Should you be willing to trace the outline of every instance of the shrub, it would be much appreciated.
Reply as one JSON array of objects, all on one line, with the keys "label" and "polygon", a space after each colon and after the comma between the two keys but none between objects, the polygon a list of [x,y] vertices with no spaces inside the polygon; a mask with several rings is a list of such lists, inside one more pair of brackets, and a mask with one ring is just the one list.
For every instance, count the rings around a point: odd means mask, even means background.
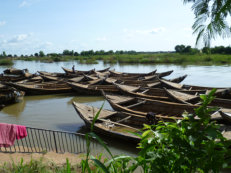
[{"label": "shrub", "polygon": [[[122,156],[113,156],[110,151],[101,139],[92,132],[86,135],[88,151],[85,160],[82,160],[82,172],[97,172],[123,172],[130,173],[137,169],[142,169],[141,172],[190,172],[188,173],[197,172],[220,172],[221,169],[227,167],[229,163],[227,158],[230,158],[230,148],[231,142],[224,138],[219,130],[219,126],[209,120],[211,112],[218,109],[208,107],[214,97],[213,96],[216,90],[212,90],[208,95],[202,95],[201,98],[203,102],[201,106],[195,110],[195,114],[184,114],[184,119],[176,122],[160,122],[156,125],[144,125],[144,131],[142,135],[136,134],[142,138],[139,147],[141,150],[138,155],[138,157]],[[90,144],[89,140],[89,136],[94,137],[103,145],[110,155],[112,159],[106,159],[102,161],[102,154],[98,158],[96,157],[90,156],[90,152],[89,148]],[[91,130],[93,130],[93,126],[102,108],[100,110],[96,115],[91,126]],[[197,115],[199,119],[195,119]],[[95,169],[91,169],[93,165]],[[93,162],[89,162],[90,159]]]},{"label": "shrub", "polygon": [[14,64],[12,60],[10,59],[3,59],[1,60],[0,61],[0,65],[13,65]]}]

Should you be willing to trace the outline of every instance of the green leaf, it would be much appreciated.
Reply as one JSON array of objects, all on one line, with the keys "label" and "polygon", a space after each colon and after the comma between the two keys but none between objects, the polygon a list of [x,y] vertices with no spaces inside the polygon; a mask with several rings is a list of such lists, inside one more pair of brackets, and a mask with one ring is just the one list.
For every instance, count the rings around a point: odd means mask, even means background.
[{"label": "green leaf", "polygon": [[93,160],[96,165],[102,169],[104,173],[109,173],[109,172],[106,167],[103,163],[96,159],[90,159]]}]

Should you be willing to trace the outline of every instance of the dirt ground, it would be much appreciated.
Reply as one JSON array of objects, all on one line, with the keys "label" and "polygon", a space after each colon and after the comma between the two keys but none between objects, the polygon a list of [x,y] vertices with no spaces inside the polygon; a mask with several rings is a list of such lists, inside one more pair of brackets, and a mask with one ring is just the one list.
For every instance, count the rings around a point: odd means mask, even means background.
[{"label": "dirt ground", "polygon": [[62,154],[58,154],[54,152],[49,152],[45,154],[31,153],[0,153],[0,165],[4,164],[6,162],[8,163],[13,161],[16,163],[20,162],[22,157],[24,163],[28,162],[32,159],[35,160],[39,160],[42,158],[44,162],[51,162],[56,164],[57,165],[64,165],[62,164],[66,163],[66,158],[68,158],[70,163],[73,165],[79,164],[84,157],[84,154],[78,154],[80,155],[67,153]]}]

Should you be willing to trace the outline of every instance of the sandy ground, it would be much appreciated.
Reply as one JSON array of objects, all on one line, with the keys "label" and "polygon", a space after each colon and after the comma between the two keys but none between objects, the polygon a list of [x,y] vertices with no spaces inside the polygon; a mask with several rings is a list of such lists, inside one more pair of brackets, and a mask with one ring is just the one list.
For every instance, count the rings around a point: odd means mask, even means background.
[{"label": "sandy ground", "polygon": [[11,154],[7,153],[0,153],[0,165],[4,164],[5,162],[9,162],[8,163],[13,161],[16,163],[20,162],[22,157],[24,162],[28,162],[32,159],[35,160],[39,160],[42,158],[44,162],[48,162],[46,163],[52,162],[56,164],[57,165],[64,165],[62,164],[66,163],[66,158],[68,158],[70,163],[73,165],[79,164],[84,157],[84,154],[78,154],[80,155],[67,153],[62,154],[58,154],[54,152],[49,152],[45,154],[31,153],[15,153]]}]

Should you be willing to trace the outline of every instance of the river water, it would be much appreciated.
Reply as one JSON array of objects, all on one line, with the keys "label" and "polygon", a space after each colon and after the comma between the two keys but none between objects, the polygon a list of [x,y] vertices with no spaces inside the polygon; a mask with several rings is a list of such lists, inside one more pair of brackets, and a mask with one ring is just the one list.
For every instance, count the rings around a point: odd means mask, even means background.
[{"label": "river water", "polygon": [[[61,130],[75,132],[85,132],[84,123],[78,116],[71,103],[75,101],[98,107],[102,105],[104,101],[103,97],[89,96],[80,96],[73,94],[63,95],[30,96],[25,96],[21,102],[5,107],[0,112],[0,121],[6,123],[20,124],[32,127],[49,129],[54,130]],[[92,65],[80,64],[76,61],[49,63],[44,63],[37,61],[22,61],[18,60],[14,62],[13,67],[21,69],[27,68],[32,74],[38,71],[57,72],[63,72],[61,67],[71,68],[74,64],[76,70],[87,70],[95,68],[96,70],[105,68],[111,66],[111,68],[121,72],[130,72],[143,73],[152,71],[156,69],[159,72],[174,70],[172,74],[165,78],[174,78],[186,74],[189,76],[181,83],[187,84],[216,87],[231,87],[231,66],[223,65],[225,66],[199,66],[191,65],[187,66],[173,65],[157,65],[129,64],[123,65],[119,64],[109,65],[102,62]],[[105,139],[108,143],[113,151],[121,153],[121,152],[132,153],[136,152],[133,147],[132,147],[125,142],[109,139]],[[106,109],[112,109],[106,101],[104,107]],[[0,73],[8,67],[0,66]]]}]

